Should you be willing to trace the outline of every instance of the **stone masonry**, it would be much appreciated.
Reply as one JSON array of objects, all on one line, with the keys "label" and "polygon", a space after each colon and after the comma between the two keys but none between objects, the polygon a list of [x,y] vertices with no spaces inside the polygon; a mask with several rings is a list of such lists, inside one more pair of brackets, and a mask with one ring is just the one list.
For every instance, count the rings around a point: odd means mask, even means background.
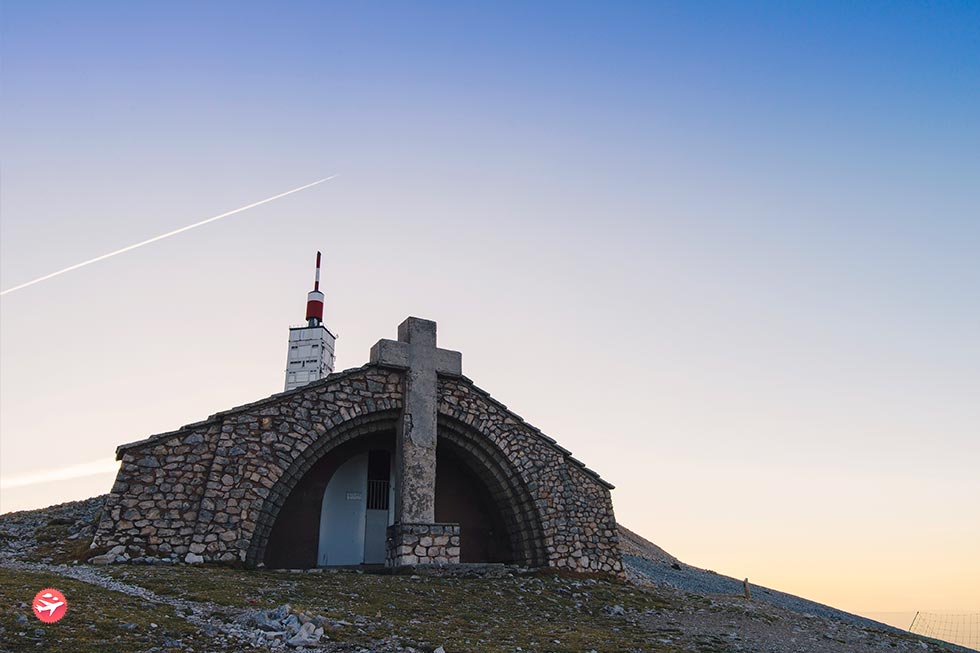
[{"label": "stone masonry", "polygon": [[[334,374],[308,385],[214,415],[201,422],[117,448],[121,465],[93,542],[94,547],[127,546],[132,556],[175,557],[260,565],[280,508],[300,479],[318,461],[340,445],[385,429],[397,431],[399,447],[420,443],[426,461],[433,439],[462,452],[502,509],[517,563],[587,572],[622,573],[610,486],[556,443],[459,373],[459,353],[436,349],[432,327],[432,338],[425,333],[426,324],[404,325],[398,341],[381,341],[372,351],[372,364]],[[416,564],[453,564],[466,541],[453,544],[453,525],[435,524],[427,507],[420,512],[409,496],[395,497],[411,507],[390,530],[389,564],[412,564],[409,555],[418,557]],[[413,372],[420,355],[429,357],[422,362],[427,400],[406,399],[406,388],[420,386]],[[414,431],[427,417],[437,436],[422,434],[418,443]],[[431,492],[427,475],[420,484],[403,483],[414,491]],[[441,538],[448,533],[449,544],[422,544],[423,538]],[[416,337],[428,353],[411,352]],[[412,327],[422,327],[421,337],[410,331]],[[415,551],[425,546],[424,557]]]},{"label": "stone masonry", "polygon": [[118,447],[116,456],[122,463],[93,543],[98,546],[135,545],[151,556],[193,553],[215,561],[245,560],[249,545],[254,541],[263,511],[271,509],[284,483],[297,474],[296,464],[302,453],[325,437],[339,443],[371,429],[359,428],[360,417],[396,412],[401,406],[402,375],[388,370],[363,368],[331,376],[317,383],[216,415],[182,429]]},{"label": "stone masonry", "polygon": [[389,527],[386,543],[386,566],[395,568],[428,565],[442,566],[460,563],[460,527],[454,524],[404,524],[400,523]]}]

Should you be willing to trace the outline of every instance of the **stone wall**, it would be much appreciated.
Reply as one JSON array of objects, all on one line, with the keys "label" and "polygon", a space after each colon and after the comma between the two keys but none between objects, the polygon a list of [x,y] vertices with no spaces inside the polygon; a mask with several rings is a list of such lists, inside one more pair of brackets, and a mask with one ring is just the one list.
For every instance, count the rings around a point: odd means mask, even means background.
[{"label": "stone wall", "polygon": [[440,413],[470,427],[492,443],[513,471],[519,475],[531,494],[540,524],[540,537],[548,566],[586,572],[622,573],[622,564],[618,547],[618,534],[610,493],[611,487],[553,440],[512,412],[466,379],[440,379]]},{"label": "stone wall", "polygon": [[456,524],[396,524],[388,527],[386,543],[386,566],[395,568],[407,566],[428,565],[442,566],[460,563],[460,527]]},{"label": "stone wall", "polygon": [[[333,448],[347,441],[397,425],[403,401],[403,371],[371,365],[337,374],[304,387],[212,416],[208,420],[118,448],[117,455],[122,463],[95,537],[94,546],[126,545],[136,556],[171,557],[261,564],[266,542],[282,504],[306,471]],[[464,378],[439,378],[439,441],[464,453],[507,516],[517,562],[572,570],[620,574],[622,569],[609,486],[564,449]],[[451,543],[443,555],[426,553],[427,558],[459,559]]]},{"label": "stone wall", "polygon": [[116,454],[122,463],[93,542],[96,547],[137,546],[142,555],[154,557],[183,556],[190,553],[215,561],[244,560],[256,539],[266,537],[281,503],[284,481],[295,480],[305,472],[295,461],[320,457],[305,455],[312,446],[323,451],[371,430],[369,416],[396,413],[401,404],[402,384],[400,373],[376,368],[361,368],[332,376],[309,386],[215,415],[203,422],[189,425],[177,431],[119,447]]}]

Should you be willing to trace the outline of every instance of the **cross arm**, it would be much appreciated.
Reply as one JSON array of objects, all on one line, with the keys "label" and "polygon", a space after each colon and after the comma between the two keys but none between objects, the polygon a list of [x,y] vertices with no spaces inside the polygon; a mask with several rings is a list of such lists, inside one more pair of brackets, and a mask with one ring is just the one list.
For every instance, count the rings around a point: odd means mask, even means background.
[{"label": "cross arm", "polygon": [[370,363],[392,367],[401,368],[408,368],[410,364],[409,347],[407,343],[392,340],[382,339],[377,342],[370,350]]},{"label": "cross arm", "polygon": [[451,376],[462,376],[461,357],[461,353],[457,351],[442,349],[435,349],[435,357],[436,373]]}]

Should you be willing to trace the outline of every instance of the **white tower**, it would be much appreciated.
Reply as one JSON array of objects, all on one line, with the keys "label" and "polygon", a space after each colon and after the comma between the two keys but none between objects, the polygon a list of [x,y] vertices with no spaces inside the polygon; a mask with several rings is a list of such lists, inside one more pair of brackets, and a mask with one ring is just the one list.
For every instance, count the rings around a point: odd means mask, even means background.
[{"label": "white tower", "polygon": [[314,288],[308,295],[306,315],[307,326],[290,327],[285,386],[286,391],[297,388],[327,376],[333,371],[336,336],[323,325],[324,295],[319,289],[321,253],[317,251],[315,283]]}]

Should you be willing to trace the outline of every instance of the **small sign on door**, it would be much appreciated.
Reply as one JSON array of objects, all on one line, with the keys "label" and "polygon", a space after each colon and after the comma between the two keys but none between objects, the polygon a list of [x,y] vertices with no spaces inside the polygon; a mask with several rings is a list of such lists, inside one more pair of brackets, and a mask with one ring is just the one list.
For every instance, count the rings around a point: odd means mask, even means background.
[{"label": "small sign on door", "polygon": [[359,501],[363,499],[362,493],[358,492],[346,492],[346,499],[349,501]]}]

